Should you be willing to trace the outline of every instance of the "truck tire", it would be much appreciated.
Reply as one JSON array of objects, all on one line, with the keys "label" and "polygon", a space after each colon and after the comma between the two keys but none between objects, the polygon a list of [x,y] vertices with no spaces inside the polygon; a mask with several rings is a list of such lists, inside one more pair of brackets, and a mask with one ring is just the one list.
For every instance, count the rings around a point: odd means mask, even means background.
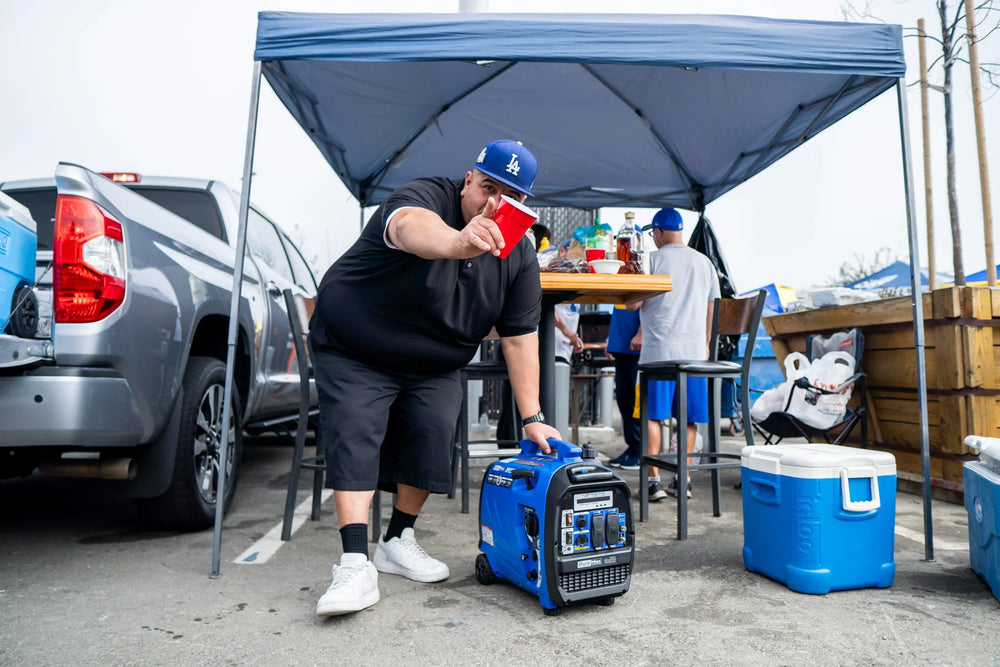
[{"label": "truck tire", "polygon": [[[160,524],[183,529],[204,529],[214,525],[216,501],[226,367],[224,363],[213,357],[191,357],[184,375],[180,423],[173,474],[169,488],[163,495],[139,502],[145,514]],[[224,508],[228,512],[235,491],[242,454],[242,413],[238,394],[233,392],[230,418]]]}]

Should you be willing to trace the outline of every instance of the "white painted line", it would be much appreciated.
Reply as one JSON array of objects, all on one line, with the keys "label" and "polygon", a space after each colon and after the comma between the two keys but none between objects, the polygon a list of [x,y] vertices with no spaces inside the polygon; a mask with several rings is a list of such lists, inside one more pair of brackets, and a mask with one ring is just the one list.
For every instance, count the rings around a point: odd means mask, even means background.
[{"label": "white painted line", "polygon": [[[925,541],[923,532],[919,532],[900,525],[895,525],[895,533],[900,536],[924,545]],[[944,550],[953,551],[968,550],[968,544],[959,544],[938,538],[934,537],[933,542],[934,548]]]},{"label": "white painted line", "polygon": [[[281,538],[282,521],[275,526],[232,562],[239,564],[262,564],[267,562],[278,550],[284,543]],[[311,496],[303,502],[294,510],[291,532],[293,535],[308,518],[311,512],[312,502]],[[333,493],[332,489],[326,488],[321,492],[321,503],[325,502]]]}]

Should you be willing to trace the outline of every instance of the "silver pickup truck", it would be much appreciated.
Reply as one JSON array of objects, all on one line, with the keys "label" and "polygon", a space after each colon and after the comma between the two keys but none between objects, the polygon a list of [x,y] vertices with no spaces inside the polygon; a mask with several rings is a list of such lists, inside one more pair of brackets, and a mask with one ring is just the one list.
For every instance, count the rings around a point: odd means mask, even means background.
[{"label": "silver pickup truck", "polygon": [[[37,281],[30,299],[36,330],[27,332],[0,331],[0,478],[39,473],[103,479],[127,497],[136,498],[146,515],[164,524],[188,528],[209,527],[214,521],[222,423],[222,406],[239,206],[238,195],[218,181],[97,174],[75,164],[59,163],[54,178],[0,183],[0,190],[27,208],[38,227]],[[283,295],[285,288],[306,300],[316,294],[316,281],[301,253],[272,222],[251,207],[247,230],[247,255],[239,315],[226,485],[226,507],[236,488],[244,432],[276,430],[297,416],[299,401],[298,363]]]}]

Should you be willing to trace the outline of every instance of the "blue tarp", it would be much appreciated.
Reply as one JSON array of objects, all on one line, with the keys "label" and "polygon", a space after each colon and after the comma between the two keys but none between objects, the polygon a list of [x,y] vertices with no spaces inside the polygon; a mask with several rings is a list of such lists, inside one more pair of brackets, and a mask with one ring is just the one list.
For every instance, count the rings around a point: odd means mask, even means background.
[{"label": "blue tarp", "polygon": [[[851,283],[845,285],[845,287],[861,290],[875,291],[886,288],[901,289],[911,287],[910,265],[902,261],[898,261],[872,274]],[[937,272],[938,277],[937,285],[953,282],[954,278],[948,274]],[[929,284],[928,269],[920,269],[921,285],[926,288]],[[966,280],[972,280],[971,276]],[[985,280],[985,270],[983,274]]]},{"label": "blue tarp", "polygon": [[892,86],[905,71],[900,26],[703,15],[391,14],[312,14],[261,12],[255,54],[270,85],[352,193],[365,205],[379,203],[393,188],[416,176],[465,174],[479,148],[495,138],[521,139],[540,161],[533,206],[671,206],[699,210],[836,121]]},{"label": "blue tarp", "polygon": [[[974,273],[966,276],[966,284],[978,282],[986,283],[987,279],[987,269],[983,269]],[[997,275],[1000,275],[1000,265],[996,266]]]}]

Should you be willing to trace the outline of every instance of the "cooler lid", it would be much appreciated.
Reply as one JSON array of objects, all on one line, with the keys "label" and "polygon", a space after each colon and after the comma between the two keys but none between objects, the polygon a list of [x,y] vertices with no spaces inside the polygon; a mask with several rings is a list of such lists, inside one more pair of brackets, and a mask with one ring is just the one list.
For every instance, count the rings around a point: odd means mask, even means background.
[{"label": "cooler lid", "polygon": [[7,218],[24,227],[33,233],[37,233],[36,223],[31,216],[29,210],[24,206],[12,198],[0,191],[0,218]]},{"label": "cooler lid", "polygon": [[996,438],[973,435],[968,435],[964,441],[965,445],[980,452],[980,461],[987,467],[994,471],[1000,472],[1000,439]]},{"label": "cooler lid", "polygon": [[802,444],[783,444],[768,446],[746,446],[741,451],[742,466],[754,470],[780,475],[802,478],[821,479],[840,476],[841,471],[845,469],[857,470],[863,468],[871,470],[879,476],[896,474],[895,458],[891,453],[872,450],[819,443],[806,443]]}]

